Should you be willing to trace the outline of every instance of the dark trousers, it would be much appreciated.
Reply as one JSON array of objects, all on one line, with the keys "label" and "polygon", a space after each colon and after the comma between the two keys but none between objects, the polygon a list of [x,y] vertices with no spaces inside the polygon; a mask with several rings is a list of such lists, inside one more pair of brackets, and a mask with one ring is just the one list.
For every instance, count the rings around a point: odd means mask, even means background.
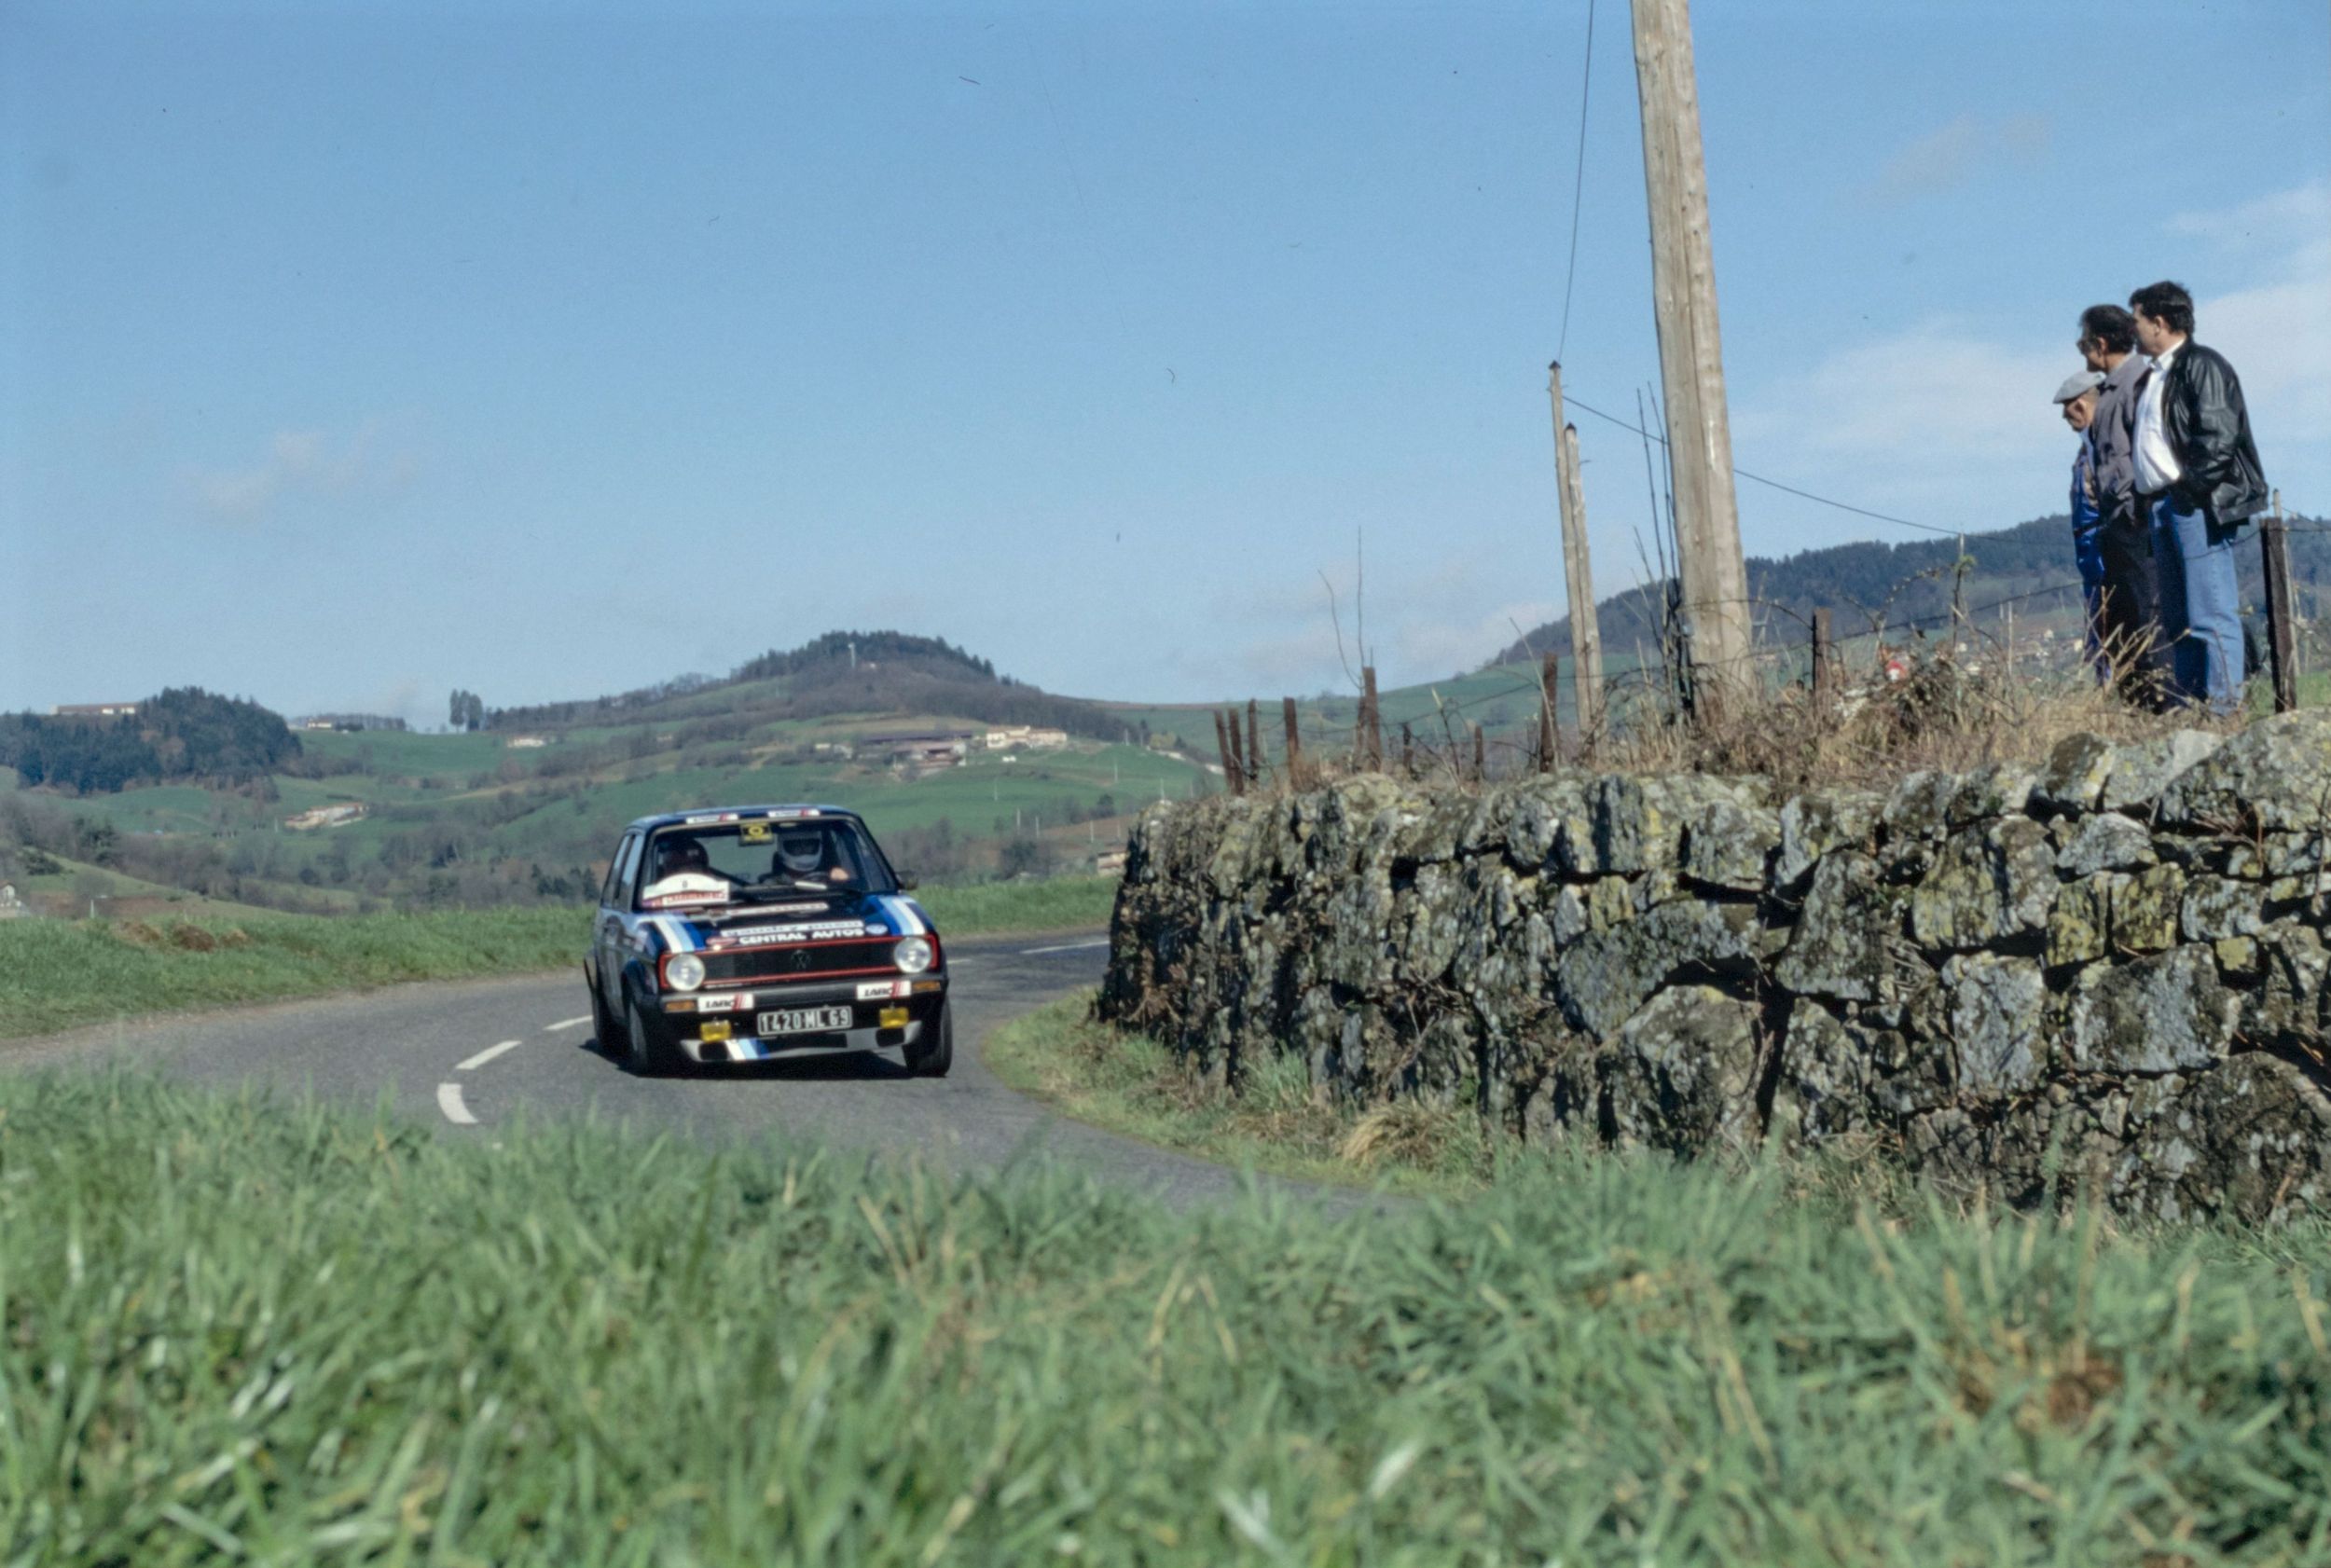
[{"label": "dark trousers", "polygon": [[2126,699],[2144,702],[2155,701],[2165,686],[2168,663],[2160,638],[2159,587],[2149,519],[2117,516],[2100,527],[2099,544],[2103,572],[2096,632],[2105,654],[2110,658],[2116,690]]}]

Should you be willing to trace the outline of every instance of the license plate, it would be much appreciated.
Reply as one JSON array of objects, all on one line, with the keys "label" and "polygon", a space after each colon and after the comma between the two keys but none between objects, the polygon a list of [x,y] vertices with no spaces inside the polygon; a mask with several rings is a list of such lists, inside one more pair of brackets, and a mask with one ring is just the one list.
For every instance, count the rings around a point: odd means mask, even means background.
[{"label": "license plate", "polygon": [[849,1028],[852,1023],[852,1009],[846,1007],[820,1007],[784,1010],[759,1013],[757,1020],[757,1032],[764,1037],[806,1033],[843,1031]]}]

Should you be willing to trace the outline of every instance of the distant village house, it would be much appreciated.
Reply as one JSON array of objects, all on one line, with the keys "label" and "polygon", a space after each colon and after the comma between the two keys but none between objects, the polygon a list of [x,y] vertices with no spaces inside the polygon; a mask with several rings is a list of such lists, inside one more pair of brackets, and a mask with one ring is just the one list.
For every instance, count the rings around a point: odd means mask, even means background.
[{"label": "distant village house", "polygon": [[1061,729],[1016,725],[987,730],[984,737],[985,747],[990,750],[1000,750],[1010,748],[1042,749],[1057,749],[1066,747],[1069,742],[1069,735]]},{"label": "distant village house", "polygon": [[301,831],[335,827],[359,819],[366,814],[366,806],[362,803],[341,803],[311,808],[288,818],[283,825],[288,829]]},{"label": "distant village house", "polygon": [[139,710],[140,705],[134,701],[118,703],[70,704],[53,706],[50,711],[51,717],[100,718],[134,717]]},{"label": "distant village house", "polygon": [[860,743],[862,748],[886,752],[893,763],[927,768],[950,766],[963,762],[973,736],[966,732],[921,732],[866,736]]}]

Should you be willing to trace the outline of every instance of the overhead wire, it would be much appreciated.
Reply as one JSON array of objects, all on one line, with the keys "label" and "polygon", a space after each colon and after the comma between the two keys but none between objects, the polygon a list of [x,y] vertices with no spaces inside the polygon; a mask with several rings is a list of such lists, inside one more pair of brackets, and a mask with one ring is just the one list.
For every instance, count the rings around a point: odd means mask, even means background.
[{"label": "overhead wire", "polygon": [[1570,316],[1579,230],[1591,84],[1595,3],[1589,0],[1587,10],[1586,39],[1583,57],[1579,123],[1574,177],[1574,198],[1561,325],[1558,335],[1557,364],[1566,349],[1566,334]]}]

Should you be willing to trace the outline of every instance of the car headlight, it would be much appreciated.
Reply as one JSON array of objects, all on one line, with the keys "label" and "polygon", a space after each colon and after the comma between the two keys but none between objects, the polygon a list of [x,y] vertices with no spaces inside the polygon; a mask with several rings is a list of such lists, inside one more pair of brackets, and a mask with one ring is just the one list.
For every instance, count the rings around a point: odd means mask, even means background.
[{"label": "car headlight", "polygon": [[694,954],[680,954],[669,958],[665,967],[665,979],[669,988],[680,991],[693,991],[702,984],[706,972],[702,959]]},{"label": "car headlight", "polygon": [[927,939],[919,936],[910,936],[900,941],[893,949],[893,958],[898,969],[906,973],[920,973],[931,968],[933,958],[933,947]]}]

